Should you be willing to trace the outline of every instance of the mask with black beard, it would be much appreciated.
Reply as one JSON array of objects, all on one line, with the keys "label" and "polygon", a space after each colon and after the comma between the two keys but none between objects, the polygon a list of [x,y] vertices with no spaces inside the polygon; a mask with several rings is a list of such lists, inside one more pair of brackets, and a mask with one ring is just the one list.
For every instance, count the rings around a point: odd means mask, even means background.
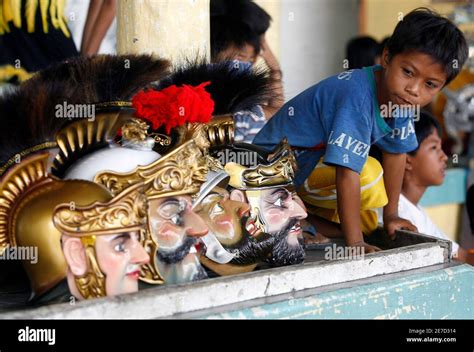
[{"label": "mask with black beard", "polygon": [[[191,247],[197,243],[197,238],[187,237],[183,244],[175,250],[168,252],[158,250],[157,255],[158,260],[165,264],[177,267],[182,260],[189,254]],[[194,281],[202,280],[209,278],[204,268],[197,262],[193,269],[187,265],[188,270],[183,270],[185,271],[178,275],[184,275],[184,277],[181,277],[178,281],[174,282],[175,278],[170,281],[172,283],[176,283]]]},{"label": "mask with black beard", "polygon": [[236,254],[236,256],[232,259],[230,263],[240,265],[256,264],[257,263],[262,262],[271,254],[274,240],[270,234],[266,233],[262,233],[255,237],[252,237],[246,229],[246,224],[249,217],[243,217],[241,220],[242,237],[237,244],[229,246],[225,246],[225,249],[231,253]]},{"label": "mask with black beard", "polygon": [[288,265],[299,264],[303,262],[305,258],[305,253],[303,245],[298,241],[298,245],[290,245],[287,240],[288,234],[290,229],[300,220],[294,219],[289,221],[288,225],[275,235],[272,236],[273,241],[274,240],[272,248],[271,255],[267,258],[266,262],[272,266],[284,266]]},{"label": "mask with black beard", "polygon": [[179,246],[176,250],[173,250],[169,252],[162,251],[158,248],[157,255],[157,259],[166,264],[175,264],[182,261],[189,252],[191,247],[197,243],[197,239],[190,237],[186,237],[186,238],[183,244]]}]

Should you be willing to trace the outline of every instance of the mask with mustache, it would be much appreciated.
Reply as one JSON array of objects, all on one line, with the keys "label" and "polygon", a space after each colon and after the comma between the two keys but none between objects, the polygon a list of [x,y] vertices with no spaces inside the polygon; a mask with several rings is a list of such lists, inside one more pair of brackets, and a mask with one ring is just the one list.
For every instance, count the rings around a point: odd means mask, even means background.
[{"label": "mask with mustache", "polygon": [[240,241],[234,245],[230,246],[224,246],[227,251],[236,255],[229,263],[241,265],[255,264],[261,262],[266,262],[272,266],[282,266],[303,263],[305,256],[304,247],[299,243],[296,245],[290,245],[287,240],[289,231],[299,221],[293,218],[282,230],[275,234],[261,233],[256,237],[252,237],[248,232],[245,227],[248,217],[241,218],[242,236]]},{"label": "mask with mustache", "polygon": [[197,256],[194,262],[181,263],[190,252],[192,248],[197,242],[197,238],[187,237],[182,245],[172,251],[165,251],[158,249],[157,256],[158,261],[164,264],[165,270],[169,274],[165,274],[167,282],[171,284],[176,283],[180,283],[200,280],[208,278],[208,276],[204,268],[199,263]]},{"label": "mask with mustache", "polygon": [[266,261],[269,265],[278,267],[279,266],[284,266],[288,265],[299,264],[303,262],[305,258],[305,254],[304,247],[298,239],[298,245],[290,245],[287,240],[291,229],[298,221],[297,219],[292,219],[281,231],[276,234],[272,236],[273,240],[273,244],[271,254]]},{"label": "mask with mustache", "polygon": [[260,233],[257,237],[252,237],[246,229],[245,223],[246,224],[249,217],[244,217],[241,219],[242,237],[236,245],[229,246],[225,246],[226,250],[236,255],[231,261],[232,264],[245,265],[258,263],[264,261],[271,253],[273,245],[273,240],[271,235],[267,233]]},{"label": "mask with mustache", "polygon": [[197,239],[190,237],[186,237],[183,243],[179,247],[174,250],[170,251],[165,251],[158,249],[157,256],[158,260],[166,264],[175,264],[181,262],[186,256],[190,251],[191,247],[197,243]]}]

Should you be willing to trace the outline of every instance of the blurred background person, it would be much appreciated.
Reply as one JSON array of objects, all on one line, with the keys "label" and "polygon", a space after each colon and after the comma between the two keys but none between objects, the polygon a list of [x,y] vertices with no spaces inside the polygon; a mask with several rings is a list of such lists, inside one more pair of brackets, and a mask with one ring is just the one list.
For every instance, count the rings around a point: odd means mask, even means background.
[{"label": "blurred background person", "polygon": [[116,0],[111,1],[107,0],[75,0],[73,1],[68,1],[65,10],[65,14],[68,19],[69,28],[77,48],[85,55],[100,54],[116,54],[116,33],[117,29],[116,10]]},{"label": "blurred background person", "polygon": [[348,61],[348,69],[358,69],[375,65],[378,57],[380,63],[380,57],[381,53],[379,44],[376,40],[371,37],[367,36],[357,37],[352,39],[347,43],[346,50],[346,58]]},{"label": "blurred background person", "polygon": [[[90,2],[82,38],[81,49],[81,54],[89,56],[97,54],[105,37],[109,30],[109,29],[115,21],[117,4],[117,0],[91,0]],[[108,40],[112,39],[110,36]]]},{"label": "blurred background person", "polygon": [[271,117],[280,109],[284,102],[284,95],[282,81],[282,72],[278,61],[266,41],[265,34],[270,26],[271,19],[270,15],[253,1],[243,0],[233,1],[211,0],[211,59],[212,63],[237,60],[239,69],[248,69],[257,62],[260,56],[268,68],[273,84],[272,88],[275,97],[262,106],[258,106],[248,111],[239,112],[234,115],[235,129],[235,141],[251,143],[254,137]]},{"label": "blurred background person", "polygon": [[78,54],[77,50],[71,37],[64,14],[65,0],[53,0],[46,2],[35,0],[24,0],[20,1],[0,1],[0,65],[5,77],[10,77],[7,71],[22,72],[15,76],[22,80],[26,73],[31,73],[42,69],[53,63],[62,61]]}]

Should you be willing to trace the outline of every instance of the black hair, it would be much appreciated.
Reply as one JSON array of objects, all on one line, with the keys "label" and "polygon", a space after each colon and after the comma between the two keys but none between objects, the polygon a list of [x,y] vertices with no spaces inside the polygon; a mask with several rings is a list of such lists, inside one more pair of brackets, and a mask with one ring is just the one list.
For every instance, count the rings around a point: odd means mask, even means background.
[{"label": "black hair", "polygon": [[253,31],[259,36],[264,34],[268,29],[272,19],[270,15],[255,2],[248,0],[211,0],[211,16],[216,15],[221,15],[230,16],[245,23]]},{"label": "black hair", "polygon": [[236,12],[240,16],[241,20],[245,23],[259,36],[265,34],[269,27],[270,27],[271,17],[267,12],[258,5],[252,1],[244,1],[241,3],[240,12]]},{"label": "black hair", "polygon": [[[0,167],[16,155],[28,149],[42,145],[46,142],[55,142],[57,133],[70,124],[76,119],[56,118],[57,106],[66,102],[70,104],[93,104],[104,102],[130,100],[134,94],[154,82],[159,80],[168,75],[169,62],[162,59],[156,59],[149,55],[99,55],[91,57],[80,56],[52,65],[42,71],[38,71],[35,75],[11,92],[0,97],[0,117],[3,125],[0,131]],[[62,177],[69,166],[80,158],[83,151],[76,152],[69,151],[67,159],[57,166],[53,172],[55,176]],[[97,140],[91,148],[98,148],[102,146]],[[129,66],[124,65],[128,62]]]},{"label": "black hair", "polygon": [[154,87],[158,90],[162,90],[172,85],[180,86],[184,84],[196,86],[204,82],[210,81],[210,84],[206,87],[206,91],[210,93],[215,104],[213,115],[233,114],[239,111],[251,109],[257,105],[261,105],[275,96],[271,86],[272,82],[267,70],[259,68],[244,70],[235,67],[233,62],[224,62],[211,64],[198,60],[183,63],[180,67],[175,68],[174,72],[163,79]]},{"label": "black hair", "polygon": [[211,0],[210,3],[210,15],[213,16],[225,15],[229,13],[229,6],[231,2],[227,0]]},{"label": "black hair", "polygon": [[418,120],[414,124],[416,136],[418,144],[418,147],[414,150],[408,153],[410,156],[415,156],[422,142],[435,130],[436,130],[439,136],[442,137],[442,132],[440,124],[432,115],[427,112],[422,111]]},{"label": "black hair", "polygon": [[379,43],[377,53],[378,56],[382,56],[383,52],[383,51],[387,45],[388,41],[390,40],[390,36],[386,36],[388,37],[383,38],[381,42]]},{"label": "black hair", "polygon": [[245,23],[236,19],[232,16],[222,15],[217,16],[211,16],[211,61],[216,62],[219,54],[232,46],[240,49],[246,44],[251,45],[255,51],[255,55],[259,54],[261,49],[259,36]]},{"label": "black hair", "polygon": [[349,65],[349,69],[358,69],[363,67],[372,66],[375,64],[375,59],[378,54],[379,46],[376,40],[371,37],[366,36],[362,37],[357,37],[352,39],[347,43],[346,50],[346,57],[348,61]]},{"label": "black hair", "polygon": [[447,77],[446,85],[450,82],[457,76],[468,57],[468,47],[463,33],[450,20],[427,8],[417,8],[405,16],[397,25],[387,45],[390,59],[398,54],[409,51],[419,51],[429,55],[443,66]]}]

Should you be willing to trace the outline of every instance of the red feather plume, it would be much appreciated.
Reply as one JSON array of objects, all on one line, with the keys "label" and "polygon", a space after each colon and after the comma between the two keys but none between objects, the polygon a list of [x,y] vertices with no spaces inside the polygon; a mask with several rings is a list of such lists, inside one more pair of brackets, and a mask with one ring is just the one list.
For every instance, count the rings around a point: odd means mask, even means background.
[{"label": "red feather plume", "polygon": [[214,102],[211,97],[210,93],[204,89],[211,82],[205,82],[197,86],[183,85],[181,88],[174,85],[159,91],[155,90],[145,90],[138,93],[132,98],[132,104],[136,111],[135,115],[151,124],[153,131],[163,126],[168,134],[172,128],[180,126],[186,123],[206,123],[211,120],[214,109]]}]

